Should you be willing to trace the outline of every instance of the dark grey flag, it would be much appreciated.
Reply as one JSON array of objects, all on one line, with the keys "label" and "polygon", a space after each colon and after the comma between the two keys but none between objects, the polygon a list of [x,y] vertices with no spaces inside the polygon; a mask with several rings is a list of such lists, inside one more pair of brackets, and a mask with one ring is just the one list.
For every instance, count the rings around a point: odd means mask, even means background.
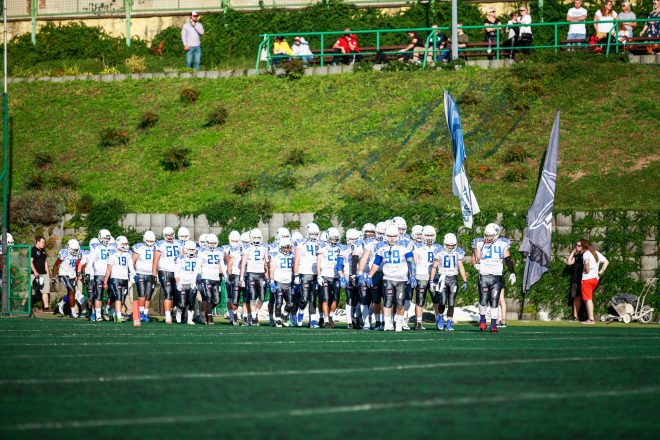
[{"label": "dark grey flag", "polygon": [[548,271],[552,258],[551,236],[552,232],[552,216],[556,184],[560,118],[560,112],[558,112],[555,120],[546,153],[542,172],[539,181],[535,198],[527,213],[527,230],[520,248],[526,259],[522,288],[524,294],[539,280],[544,273]]}]

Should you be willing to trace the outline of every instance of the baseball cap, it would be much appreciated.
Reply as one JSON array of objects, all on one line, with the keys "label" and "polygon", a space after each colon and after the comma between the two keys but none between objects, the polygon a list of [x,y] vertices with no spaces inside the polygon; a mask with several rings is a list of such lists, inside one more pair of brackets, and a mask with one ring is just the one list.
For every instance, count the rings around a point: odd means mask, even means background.
[{"label": "baseball cap", "polygon": [[199,15],[197,11],[192,11],[191,16],[197,16]]}]

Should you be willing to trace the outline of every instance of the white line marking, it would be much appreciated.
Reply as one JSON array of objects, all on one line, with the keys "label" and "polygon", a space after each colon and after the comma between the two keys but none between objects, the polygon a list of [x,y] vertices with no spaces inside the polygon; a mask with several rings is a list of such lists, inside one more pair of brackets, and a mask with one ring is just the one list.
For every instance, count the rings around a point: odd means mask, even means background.
[{"label": "white line marking", "polygon": [[[181,379],[185,380],[204,379],[218,379],[244,377],[259,377],[305,375],[345,374],[411,370],[437,368],[448,368],[474,366],[476,362],[472,360],[468,362],[449,362],[418,364],[410,364],[370,367],[326,369],[291,370],[219,372],[215,373],[188,373],[157,375],[153,374],[81,377],[65,377],[38,379],[8,379],[0,380],[0,386],[13,385],[64,384],[129,382],[150,381],[164,381]],[[594,362],[628,360],[659,360],[660,356],[639,356],[579,357],[547,358],[540,358],[484,361],[479,362],[479,366],[491,366],[521,364],[567,362]]]},{"label": "white line marking", "polygon": [[79,421],[47,422],[34,422],[0,426],[0,431],[29,431],[118,427],[142,425],[169,425],[179,423],[194,423],[206,421],[279,418],[312,416],[334,414],[365,412],[384,410],[414,408],[447,407],[462,405],[526,402],[556,400],[613,397],[626,397],[660,393],[660,387],[646,387],[633,389],[584,392],[558,393],[522,393],[514,395],[474,396],[459,396],[448,398],[439,398],[402,402],[389,402],[377,403],[369,402],[351,405],[254,412],[219,413],[176,416],[125,418]]}]

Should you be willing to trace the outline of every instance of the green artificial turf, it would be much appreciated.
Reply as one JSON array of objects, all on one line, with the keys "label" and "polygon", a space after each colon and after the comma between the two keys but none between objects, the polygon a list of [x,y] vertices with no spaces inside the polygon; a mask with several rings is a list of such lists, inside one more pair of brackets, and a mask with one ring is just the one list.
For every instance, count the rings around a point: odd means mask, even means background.
[{"label": "green artificial turf", "polygon": [[655,415],[660,397],[660,328],[656,325],[547,325],[514,323],[497,334],[480,334],[473,325],[457,325],[455,334],[433,331],[392,333],[300,328],[232,327],[223,322],[213,327],[150,323],[134,329],[131,324],[93,323],[81,320],[1,319],[0,324],[0,438],[302,438],[462,438],[569,438],[657,438],[660,432]]}]

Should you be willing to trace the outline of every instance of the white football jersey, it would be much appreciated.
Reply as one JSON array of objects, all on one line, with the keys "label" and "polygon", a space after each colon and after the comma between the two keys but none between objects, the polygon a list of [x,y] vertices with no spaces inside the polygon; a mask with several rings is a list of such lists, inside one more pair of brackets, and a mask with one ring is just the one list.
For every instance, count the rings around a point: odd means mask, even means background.
[{"label": "white football jersey", "polygon": [[300,249],[298,268],[298,273],[305,275],[317,275],[317,259],[319,244],[320,243],[308,240],[305,240],[296,246],[296,253]]},{"label": "white football jersey", "polygon": [[500,237],[492,243],[487,243],[481,238],[473,239],[473,248],[476,253],[477,261],[480,265],[480,275],[502,275],[503,271],[503,264],[505,251],[509,249],[510,243],[508,239],[503,237]]},{"label": "white football jersey", "polygon": [[438,262],[438,272],[440,275],[455,276],[459,274],[458,266],[458,262],[462,262],[465,256],[464,250],[460,247],[456,247],[453,252],[448,252],[445,248],[441,247],[435,254],[435,258]]},{"label": "white football jersey", "polygon": [[223,252],[227,255],[233,258],[232,264],[232,268],[231,273],[235,275],[239,275],[240,271],[240,267],[242,254],[242,247],[239,245],[234,247],[228,244],[223,247]]},{"label": "white football jersey", "polygon": [[128,280],[130,275],[131,279],[135,274],[135,270],[133,264],[131,252],[121,252],[115,249],[111,251],[108,263],[112,266],[111,274],[110,277],[114,279]]},{"label": "white football jersey", "polygon": [[265,264],[268,258],[269,250],[268,246],[263,244],[256,246],[250,244],[246,244],[243,249],[243,254],[246,258],[246,273],[259,273],[257,274],[265,273]]},{"label": "white football jersey", "polygon": [[203,279],[218,281],[220,280],[220,275],[223,271],[222,269],[225,265],[224,259],[225,257],[224,251],[219,249],[211,250],[208,249],[198,254],[199,258],[199,264],[201,265],[200,272]]},{"label": "white football jersey", "polygon": [[84,274],[87,275],[93,276],[94,274],[93,266],[92,261],[92,254],[90,250],[81,250],[81,263],[85,266],[84,270]]},{"label": "white football jersey", "polygon": [[415,243],[413,250],[416,272],[415,277],[419,280],[429,280],[432,266],[435,258],[435,254],[440,251],[441,247],[440,245],[435,243],[430,246],[422,243]]},{"label": "white football jersey", "polygon": [[351,271],[352,267],[352,260],[353,254],[358,255],[355,251],[356,250],[355,243],[353,246],[347,245],[340,245],[340,257],[343,258],[343,262],[342,269],[344,276],[348,276],[352,275]]},{"label": "white football jersey", "polygon": [[271,276],[277,283],[284,283],[288,284],[292,283],[293,271],[293,263],[294,257],[293,253],[285,254],[279,252],[272,256],[271,265],[273,272]]},{"label": "white football jersey", "polygon": [[179,241],[175,240],[171,243],[164,240],[156,241],[155,247],[156,251],[160,252],[160,258],[159,258],[157,270],[168,272],[174,272],[177,259],[180,255],[182,248]]},{"label": "white football jersey", "polygon": [[[375,247],[381,243],[385,243],[373,238],[362,241],[362,246],[364,250],[368,250],[369,254],[368,259],[365,265],[365,271],[369,272],[369,269],[373,264],[376,254]],[[377,270],[382,272],[382,266]]]},{"label": "white football jersey", "polygon": [[318,246],[318,254],[321,258],[321,263],[320,274],[324,277],[337,277],[337,266],[338,258],[341,256],[342,250],[340,245],[333,246],[327,243],[325,243]]},{"label": "white football jersey", "polygon": [[174,270],[175,277],[178,278],[180,283],[187,285],[191,285],[196,283],[197,276],[200,272],[200,266],[199,261],[197,256],[191,258],[185,255],[182,257],[177,259]]},{"label": "white football jersey", "polygon": [[90,254],[88,261],[90,261],[93,271],[94,276],[105,276],[110,254],[115,248],[113,244],[109,244],[105,246],[99,243],[93,245],[90,249],[91,256]]},{"label": "white football jersey", "polygon": [[137,274],[146,275],[153,275],[153,264],[155,252],[155,246],[150,247],[143,243],[136,243],[133,247],[133,251],[134,255],[137,255],[137,259],[135,263],[135,269]]},{"label": "white football jersey", "polygon": [[406,259],[408,256],[412,256],[412,248],[411,243],[407,240],[399,240],[392,246],[385,242],[379,243],[375,248],[375,255],[382,257],[381,267],[383,271],[383,279],[393,281],[408,281],[408,265]]},{"label": "white football jersey", "polygon": [[79,256],[73,256],[66,247],[59,252],[58,257],[61,261],[61,263],[58,269],[58,276],[64,276],[70,278],[76,278],[76,268],[79,260]]}]

